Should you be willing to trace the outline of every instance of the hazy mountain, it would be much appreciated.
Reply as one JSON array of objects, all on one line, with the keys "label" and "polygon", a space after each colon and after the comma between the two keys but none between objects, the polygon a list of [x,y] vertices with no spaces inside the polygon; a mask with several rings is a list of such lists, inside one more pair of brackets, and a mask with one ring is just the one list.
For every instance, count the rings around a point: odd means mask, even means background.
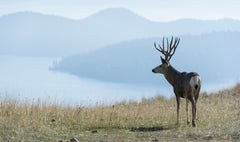
[{"label": "hazy mountain", "polygon": [[156,22],[150,21],[126,9],[120,8],[112,8],[101,11],[81,20],[73,20],[62,17],[29,12],[22,12],[14,14],[5,15],[0,17],[0,54],[22,55],[39,56],[66,56],[78,53],[99,49],[108,45],[114,44],[129,40],[154,37],[158,37],[164,35],[179,35],[192,34],[190,35],[208,33],[214,31],[240,31],[240,21],[229,19],[206,21],[186,19],[167,22]]},{"label": "hazy mountain", "polygon": [[[139,83],[144,84],[159,84],[160,80],[165,81],[162,75],[157,75],[151,72],[152,69],[161,63],[159,56],[162,55],[154,48],[153,43],[155,40],[161,43],[162,39],[160,38],[148,38],[146,39],[133,40],[109,46],[91,53],[72,56],[64,59],[56,65],[53,69],[56,70],[73,74],[81,77],[85,77],[105,81],[114,82],[131,83],[135,84]],[[240,54],[239,42],[240,36],[240,32],[217,32],[215,33],[192,36],[181,36],[181,40],[175,54],[171,60],[171,64],[180,71],[188,71],[186,72],[197,71],[202,77],[204,82],[216,82],[223,81],[227,79],[239,79],[240,75],[239,71],[240,69],[239,63],[240,59],[239,52]]]}]

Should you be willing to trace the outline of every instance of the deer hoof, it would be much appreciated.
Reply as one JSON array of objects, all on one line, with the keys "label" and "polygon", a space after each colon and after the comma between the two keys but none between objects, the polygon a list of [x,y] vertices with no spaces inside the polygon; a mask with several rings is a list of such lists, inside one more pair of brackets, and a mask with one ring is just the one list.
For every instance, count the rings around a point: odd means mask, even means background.
[{"label": "deer hoof", "polygon": [[194,122],[192,122],[192,126],[195,127],[196,127],[196,123]]},{"label": "deer hoof", "polygon": [[180,126],[179,122],[177,122],[176,125],[178,128]]}]

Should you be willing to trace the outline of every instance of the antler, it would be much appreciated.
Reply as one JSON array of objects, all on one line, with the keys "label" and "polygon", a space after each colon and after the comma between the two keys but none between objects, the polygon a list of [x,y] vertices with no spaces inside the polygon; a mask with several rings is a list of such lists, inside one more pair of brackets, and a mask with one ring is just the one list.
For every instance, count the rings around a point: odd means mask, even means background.
[{"label": "antler", "polygon": [[175,36],[175,40],[173,44],[173,35],[170,42],[170,46],[169,43],[168,38],[166,39],[167,41],[167,50],[165,50],[164,43],[165,40],[163,36],[162,46],[161,48],[160,44],[158,44],[159,48],[157,48],[156,44],[154,41],[154,45],[156,49],[164,55],[165,55],[165,59],[166,61],[170,61],[171,57],[173,56],[180,41],[180,38],[176,37]]}]

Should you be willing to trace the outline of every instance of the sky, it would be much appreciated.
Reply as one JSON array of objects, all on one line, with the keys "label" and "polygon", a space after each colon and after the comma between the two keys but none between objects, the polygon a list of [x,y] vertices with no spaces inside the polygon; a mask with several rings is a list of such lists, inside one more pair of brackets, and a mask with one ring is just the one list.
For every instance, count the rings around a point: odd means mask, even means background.
[{"label": "sky", "polygon": [[240,0],[0,0],[0,16],[12,13],[23,11],[29,11],[36,12],[53,15],[61,16],[73,19],[82,19],[94,13],[107,8],[112,8],[117,7],[126,8],[131,10],[137,14],[146,18],[153,21],[168,21],[180,19],[185,18],[189,18],[207,20],[226,18],[230,18],[240,20]]}]

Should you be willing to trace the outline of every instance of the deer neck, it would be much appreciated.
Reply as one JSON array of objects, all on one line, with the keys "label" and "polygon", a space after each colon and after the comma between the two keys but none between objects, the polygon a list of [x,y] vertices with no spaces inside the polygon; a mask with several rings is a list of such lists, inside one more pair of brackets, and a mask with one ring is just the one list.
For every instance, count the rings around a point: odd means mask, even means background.
[{"label": "deer neck", "polygon": [[175,68],[170,65],[169,66],[167,69],[166,73],[164,75],[167,81],[174,87],[174,84],[177,84],[177,80],[179,79],[177,79],[180,74],[180,72],[175,69]]}]

